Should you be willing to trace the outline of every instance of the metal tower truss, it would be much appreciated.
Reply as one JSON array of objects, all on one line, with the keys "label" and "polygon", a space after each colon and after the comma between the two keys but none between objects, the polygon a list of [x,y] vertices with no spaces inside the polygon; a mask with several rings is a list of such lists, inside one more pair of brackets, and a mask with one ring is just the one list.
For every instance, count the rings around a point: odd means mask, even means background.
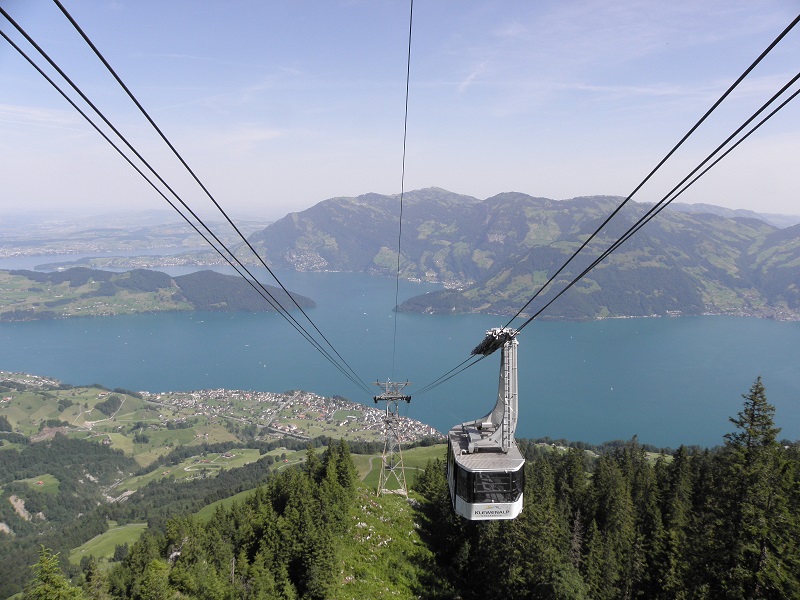
[{"label": "metal tower truss", "polygon": [[399,383],[386,380],[386,382],[374,382],[385,391],[381,394],[373,397],[375,403],[386,402],[386,407],[384,419],[385,427],[385,440],[378,486],[376,494],[381,495],[389,493],[407,496],[407,488],[401,448],[400,419],[398,406],[401,401],[410,402],[411,396],[402,394],[402,389],[411,383],[407,381]]}]

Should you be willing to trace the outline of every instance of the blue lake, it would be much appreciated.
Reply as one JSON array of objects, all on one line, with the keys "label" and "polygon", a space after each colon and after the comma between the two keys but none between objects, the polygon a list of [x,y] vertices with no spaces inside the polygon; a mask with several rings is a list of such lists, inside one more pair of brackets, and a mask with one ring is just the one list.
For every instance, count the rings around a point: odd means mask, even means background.
[{"label": "blue lake", "polygon": [[[782,438],[800,439],[800,324],[736,317],[695,317],[668,319],[624,319],[577,323],[535,321],[519,336],[520,418],[516,436],[564,438],[596,443],[638,435],[642,442],[675,447],[681,444],[718,445],[733,426],[727,420],[742,408],[742,398],[758,375],[762,376],[770,403],[775,404]],[[371,397],[347,379],[277,314],[171,313],[164,314],[0,324],[0,370],[22,371],[51,376],[72,384],[100,383],[108,387],[155,391],[219,388],[278,391],[302,389],[372,404]],[[406,391],[413,396],[406,413],[443,431],[460,422],[485,415],[493,406],[497,392],[499,352],[426,393],[413,394],[460,364],[489,328],[504,325],[507,319],[478,315],[431,316],[393,313],[396,281],[357,274],[333,273],[280,273],[286,288],[313,298],[318,306],[307,313],[361,379],[378,393],[377,380],[412,381]],[[400,300],[436,288],[430,285],[401,282]],[[13,264],[0,260],[0,268],[31,268],[45,259]],[[190,270],[164,269],[174,275]]]}]

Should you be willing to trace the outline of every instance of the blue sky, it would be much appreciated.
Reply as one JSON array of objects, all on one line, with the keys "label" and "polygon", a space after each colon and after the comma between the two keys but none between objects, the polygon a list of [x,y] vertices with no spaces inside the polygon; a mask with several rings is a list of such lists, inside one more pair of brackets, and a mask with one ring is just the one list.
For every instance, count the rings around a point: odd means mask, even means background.
[{"label": "blue sky", "polygon": [[[558,199],[597,194],[627,195],[724,90],[797,14],[795,0],[656,1],[573,1],[417,0],[414,6],[405,190],[434,186],[482,198],[511,190]],[[350,1],[62,0],[66,6],[220,202],[233,215],[276,218],[331,197],[400,192],[409,4],[401,1]],[[0,166],[3,210],[61,208],[87,212],[158,208],[167,206],[5,41],[0,40]],[[773,213],[800,214],[800,101],[793,102],[680,200],[700,202]],[[43,0],[4,0],[1,5],[43,46],[200,213],[209,205],[53,3]],[[772,93],[800,70],[800,29],[798,25],[658,178],[634,199],[655,202]],[[2,17],[0,27],[16,41],[21,38]]]}]

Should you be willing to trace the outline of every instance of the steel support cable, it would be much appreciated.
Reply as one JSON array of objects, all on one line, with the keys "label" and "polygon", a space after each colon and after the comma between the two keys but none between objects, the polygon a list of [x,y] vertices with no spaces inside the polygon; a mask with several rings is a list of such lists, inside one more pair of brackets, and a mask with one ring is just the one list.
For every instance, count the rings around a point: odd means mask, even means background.
[{"label": "steel support cable", "polygon": [[437,385],[445,380],[452,373],[459,369],[471,360],[475,358],[474,356],[470,356],[459,364],[448,371],[433,381],[426,385],[421,388],[416,394],[424,393],[430,389],[437,386]]},{"label": "steel support cable", "polygon": [[595,267],[632,236],[709,171],[783,108],[800,94],[800,88],[794,92],[772,111],[699,173],[700,169],[710,161],[728,144],[800,78],[799,72],[763,105],[735,131],[656,204],[652,207],[617,240],[598,257],[553,298],[523,323],[517,330],[520,331],[537,317],[570,288],[583,278]]},{"label": "steel support cable", "polygon": [[[195,212],[190,208],[172,188],[109,120],[58,65],[39,45],[1,6],[0,12],[59,74],[83,100],[103,121],[128,148],[147,168],[158,180],[204,228],[222,248],[226,250],[233,258],[239,262],[234,253],[230,251],[227,247],[213,232]],[[258,279],[247,271],[254,280]]]},{"label": "steel support cable", "polygon": [[[795,91],[710,164],[686,184],[687,180],[694,174],[726,144],[739,133],[793,83],[800,79],[800,72],[778,93],[756,113],[696,168],[652,208],[620,238],[579,275],[575,278],[556,296],[520,326],[516,331],[521,331],[524,327],[540,314],[564,293],[579,281],[612,252],[636,233],[673,201],[681,195],[695,183],[783,108],[800,94],[800,89]],[[464,366],[472,357],[465,360],[459,365],[419,390],[417,396],[428,392],[449,380],[486,357],[482,355],[472,363]],[[683,189],[677,189],[684,184]]]},{"label": "steel support cable", "polygon": [[[85,119],[106,142],[110,144],[131,167],[183,218],[215,251],[233,267],[237,268],[219,248],[189,219],[180,210],[126,154],[108,136],[63,90],[55,81],[51,78],[12,40],[8,37],[6,33],[0,30],[0,35],[57,91],[61,94],[64,99]],[[271,303],[270,299],[264,298]],[[274,309],[280,310],[273,305]]]},{"label": "steel support cable", "polygon": [[435,380],[424,386],[418,391],[416,393],[416,397],[431,391],[435,388],[447,381],[486,358],[486,355],[473,356],[473,355],[463,361],[455,367]]},{"label": "steel support cable", "polygon": [[[555,279],[598,234],[608,223],[679,148],[723,101],[769,53],[800,21],[799,14],[770,44],[707,111],[628,196],[554,274],[512,318],[506,323],[505,328],[509,326]],[[431,390],[474,364],[474,362],[458,370],[463,365],[471,359],[468,358],[459,365],[421,389],[417,394]],[[529,323],[532,317],[524,323],[523,327]],[[570,288],[577,281],[574,281],[569,284]],[[564,293],[566,289],[561,291],[557,297]],[[541,314],[541,310],[535,314]],[[518,331],[523,328],[519,326]]]},{"label": "steel support cable", "polygon": [[663,165],[685,142],[728,96],[771,51],[800,21],[799,14],[771,43],[739,77],[689,130],[622,202],[597,228],[580,246],[569,258],[504,326],[509,327],[513,320],[519,317],[522,313],[555,279],[599,233],[610,221],[652,177]]},{"label": "steel support cable", "polygon": [[54,0],[54,2],[126,93],[202,190],[256,258],[300,311],[312,327],[354,376],[361,381],[360,387],[370,395],[371,390],[356,373],[312,320],[255,249],[195,173],[123,81],[103,55],[62,4],[59,0]]},{"label": "steel support cable", "polygon": [[395,295],[394,326],[392,357],[392,378],[394,378],[395,366],[396,362],[398,309],[399,303],[399,288],[401,264],[401,249],[403,214],[403,209],[404,191],[408,116],[409,91],[412,39],[413,11],[413,0],[410,0],[409,25],[408,33],[407,62],[405,97],[404,122],[401,177],[401,186],[399,220],[397,247],[397,261]]},{"label": "steel support cable", "polygon": [[[596,260],[597,263],[638,231],[711,169],[754,133],[764,124],[800,94],[800,88],[794,92],[753,127],[729,148],[698,174],[689,183],[685,183],[718,152],[737,135],[792,85],[800,79],[800,73],[797,73],[789,82],[755,113],[697,167],[656,204],[652,207],[619,239]],[[678,190],[680,186],[684,187]]]},{"label": "steel support cable", "polygon": [[[188,206],[126,139],[105,117],[58,66],[24,30],[0,7],[0,13],[15,26],[28,41],[59,73],[128,147],[139,159],[205,229],[213,238],[240,266],[252,279],[247,278],[220,249],[200,231],[197,227],[130,159],[59,87],[32,59],[1,30],[2,37],[8,41],[102,136],[167,202],[204,240],[278,312],[282,316],[286,319],[326,358],[349,379],[368,394],[372,390],[356,377],[347,373],[319,343],[297,321],[247,268],[241,262],[235,255]],[[256,282],[261,289],[255,287]]]},{"label": "steel support cable", "polygon": [[[660,202],[658,208],[652,207],[653,214],[644,222],[640,224],[623,239],[618,241],[617,245],[621,244],[634,234],[663,210],[669,204],[682,194],[698,180],[729,154],[744,141],[790,102],[800,95],[800,88],[793,93],[777,107],[748,131],[742,138],[738,140],[712,163],[696,176],[671,198],[665,202]],[[800,74],[794,78],[796,79],[800,78]]]},{"label": "steel support cable", "polygon": [[[18,24],[0,7],[0,11],[17,29],[61,75],[93,110],[101,117],[106,124],[130,149],[148,168],[156,177],[178,200],[181,204],[231,256],[263,290],[267,294],[272,298],[278,306],[278,310],[286,317],[297,323],[296,319],[277,301],[257,278],[225,245],[203,221],[160,176],[156,170],[148,163],[113,125],[58,66]],[[351,382],[354,376],[358,381],[357,385],[367,393],[371,392],[370,388],[363,382],[325,337],[322,333],[317,330],[320,335],[328,344],[352,374]],[[316,329],[316,327],[286,288],[281,284],[283,290],[301,311]],[[331,356],[325,349],[324,355]]]},{"label": "steel support cable", "polygon": [[120,155],[198,234],[280,315],[291,325],[328,360],[358,387],[359,383],[337,363],[333,359],[324,348],[297,323],[291,315],[284,314],[282,305],[274,303],[272,296],[264,293],[263,286],[259,289],[252,280],[245,276],[233,262],[185,215],[180,210],[126,154],[92,120],[31,58],[0,29],[0,35],[48,81],[72,106]]},{"label": "steel support cable", "polygon": [[[772,117],[800,94],[800,88],[794,92],[743,136],[690,181],[685,183],[717,153],[794,83],[800,78],[800,72],[755,113],[699,165],[630,228],[612,245],[543,307],[516,329],[520,331],[545,310],[563,294],[580,280],[617,248],[631,237],[692,185],[722,160]],[[419,390],[417,396],[428,392],[454,377],[486,357],[481,355],[477,360],[463,367],[472,357],[465,360],[459,365]]]}]

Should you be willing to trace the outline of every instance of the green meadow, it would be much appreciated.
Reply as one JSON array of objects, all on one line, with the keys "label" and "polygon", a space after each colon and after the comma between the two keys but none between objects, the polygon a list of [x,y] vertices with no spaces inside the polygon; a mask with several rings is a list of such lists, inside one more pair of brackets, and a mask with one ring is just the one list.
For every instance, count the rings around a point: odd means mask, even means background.
[{"label": "green meadow", "polygon": [[[440,444],[432,446],[414,448],[402,452],[407,486],[411,487],[416,478],[417,473],[425,468],[429,460],[434,460],[438,458],[444,460],[446,453],[446,444]],[[369,488],[377,489],[380,473],[382,456],[379,454],[370,456],[364,455],[353,455],[354,462],[362,482]]]},{"label": "green meadow", "polygon": [[147,523],[137,523],[120,526],[111,521],[109,530],[104,533],[93,538],[72,551],[69,556],[70,563],[78,565],[84,556],[92,556],[99,559],[109,559],[113,557],[115,549],[118,545],[126,544],[131,545],[136,541],[147,526]]},{"label": "green meadow", "polygon": [[28,485],[34,490],[55,495],[58,493],[59,485],[59,481],[53,476],[49,474],[44,474],[39,476],[26,479],[18,480],[17,481]]},{"label": "green meadow", "polygon": [[177,481],[201,478],[217,474],[222,469],[231,469],[240,467],[257,460],[261,457],[257,449],[236,449],[224,454],[214,453],[205,455],[201,454],[191,457],[176,465],[159,468],[145,475],[133,477],[123,482],[116,490],[117,494],[127,491],[135,491],[146,485],[152,481],[172,478]]}]

